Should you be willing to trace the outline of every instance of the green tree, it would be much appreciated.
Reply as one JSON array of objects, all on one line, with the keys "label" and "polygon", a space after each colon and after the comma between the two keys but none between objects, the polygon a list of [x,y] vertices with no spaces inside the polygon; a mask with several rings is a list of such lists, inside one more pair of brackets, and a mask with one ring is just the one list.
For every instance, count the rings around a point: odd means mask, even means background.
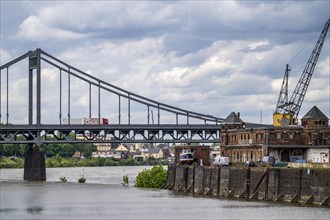
[{"label": "green tree", "polygon": [[71,144],[62,144],[61,146],[60,144],[61,150],[59,153],[62,157],[72,157],[72,156],[75,152],[75,147]]},{"label": "green tree", "polygon": [[82,152],[83,152],[85,157],[91,157],[92,153],[93,152],[97,151],[97,147],[95,145],[91,144],[84,144]]},{"label": "green tree", "polygon": [[52,157],[58,154],[63,157],[72,157],[75,152],[78,151],[83,152],[85,157],[91,157],[93,151],[97,151],[97,149],[95,145],[91,144],[68,144],[70,143],[62,144],[58,144],[54,143],[52,144],[48,144],[43,146],[45,153],[46,157]]},{"label": "green tree", "polygon": [[139,172],[138,176],[136,178],[135,185],[136,187],[155,188],[159,188],[166,183],[167,179],[167,171],[162,167],[164,166],[154,166],[151,170],[149,169],[144,169],[143,171]]}]

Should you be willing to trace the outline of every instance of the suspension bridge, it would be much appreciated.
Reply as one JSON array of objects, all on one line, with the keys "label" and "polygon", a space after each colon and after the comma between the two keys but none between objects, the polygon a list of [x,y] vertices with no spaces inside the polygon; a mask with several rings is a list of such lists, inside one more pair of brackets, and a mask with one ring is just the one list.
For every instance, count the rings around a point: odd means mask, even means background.
[{"label": "suspension bridge", "polygon": [[[35,144],[39,146],[50,143],[100,143],[104,142],[131,143],[220,143],[219,125],[224,119],[183,109],[156,101],[128,91],[89,74],[72,66],[40,49],[28,52],[17,58],[1,66],[0,83],[0,144]],[[22,107],[19,112],[24,112],[26,122],[17,124],[12,122],[16,119],[12,117],[19,109],[11,108],[17,101],[17,95],[12,94],[11,84],[17,76],[27,80],[21,80],[19,87],[26,89],[20,100],[27,100],[27,105]],[[91,118],[93,111],[97,113],[97,123],[89,124],[77,124],[72,112],[80,112],[84,110],[74,108],[75,99],[88,99],[87,118]],[[47,112],[47,107],[44,103],[49,98],[47,91],[57,87],[57,99],[52,101],[58,113],[51,116],[51,123],[45,120],[43,112]],[[112,105],[113,114],[117,114],[117,118],[107,123],[102,123],[104,105]],[[53,77],[57,78],[56,83],[49,85],[42,72],[51,70]],[[76,93],[75,89],[85,85],[84,95],[81,90]],[[133,121],[132,118],[138,118],[139,123]],[[157,116],[154,118],[154,111]],[[105,102],[101,100],[110,100]]]}]

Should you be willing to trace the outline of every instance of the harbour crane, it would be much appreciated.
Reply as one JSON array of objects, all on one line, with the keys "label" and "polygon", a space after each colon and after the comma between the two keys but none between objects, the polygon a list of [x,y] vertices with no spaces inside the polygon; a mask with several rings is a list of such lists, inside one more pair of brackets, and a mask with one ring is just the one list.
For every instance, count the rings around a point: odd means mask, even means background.
[{"label": "harbour crane", "polygon": [[288,82],[289,74],[291,69],[289,65],[287,64],[280,92],[275,111],[273,117],[273,126],[281,126],[296,125],[298,121],[298,115],[303,101],[310,82],[312,76],[317,62],[325,39],[330,25],[330,17],[325,24],[320,35],[318,40],[313,50],[305,67],[299,80],[291,97],[288,102]]}]

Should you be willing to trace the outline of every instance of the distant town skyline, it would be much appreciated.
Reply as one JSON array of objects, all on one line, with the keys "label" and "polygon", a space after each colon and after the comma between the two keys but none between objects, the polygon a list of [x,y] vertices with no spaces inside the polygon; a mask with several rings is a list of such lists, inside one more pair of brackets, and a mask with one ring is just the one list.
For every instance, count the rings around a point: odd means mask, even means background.
[{"label": "distant town skyline", "polygon": [[[40,48],[66,62],[101,79],[124,89],[163,103],[193,111],[225,118],[233,111],[240,112],[241,119],[247,122],[272,124],[272,116],[280,90],[286,63],[292,66],[289,83],[289,91],[291,95],[313,49],[325,23],[330,16],[330,1],[324,1],[8,1],[0,1],[0,66],[32,49]],[[298,118],[300,118],[315,105],[329,118],[330,114],[330,34],[328,33]],[[26,111],[27,100],[20,99],[18,95],[26,93],[27,72],[22,71],[14,74],[11,78],[10,98],[15,100],[10,107],[16,124],[27,119]],[[42,98],[44,117],[59,117],[53,102],[59,94],[52,88],[47,88]],[[81,96],[72,101],[76,109],[88,108],[87,95],[77,81],[77,94],[81,89]],[[44,67],[42,79],[51,84],[56,82],[54,70]],[[117,117],[111,108],[103,104],[102,117],[109,118]],[[2,87],[1,102],[5,103],[6,95]],[[1,104],[3,114],[5,106]]]}]

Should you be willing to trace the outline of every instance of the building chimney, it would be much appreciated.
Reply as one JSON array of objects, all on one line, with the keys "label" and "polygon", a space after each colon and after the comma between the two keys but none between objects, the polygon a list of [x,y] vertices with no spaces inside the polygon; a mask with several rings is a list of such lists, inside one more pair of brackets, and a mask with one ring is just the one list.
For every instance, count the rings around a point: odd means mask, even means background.
[{"label": "building chimney", "polygon": [[239,119],[240,117],[240,112],[237,112],[237,115]]}]

